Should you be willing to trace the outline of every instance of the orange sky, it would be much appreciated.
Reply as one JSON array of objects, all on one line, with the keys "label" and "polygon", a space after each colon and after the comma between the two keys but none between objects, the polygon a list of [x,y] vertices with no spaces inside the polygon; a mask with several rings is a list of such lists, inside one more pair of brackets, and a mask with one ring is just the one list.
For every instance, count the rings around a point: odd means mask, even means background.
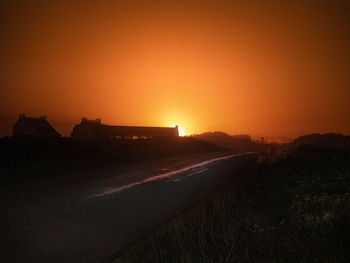
[{"label": "orange sky", "polygon": [[11,1],[1,6],[1,31],[3,36],[0,46],[3,51],[1,55],[0,90],[0,116],[15,116],[22,112],[35,116],[46,114],[52,120],[78,122],[82,116],[89,118],[101,118],[104,123],[127,125],[163,125],[180,124],[188,134],[219,130],[232,134],[246,133],[256,136],[292,136],[313,132],[337,132],[350,133],[350,27],[350,10],[349,1],[292,1],[276,1],[262,4],[258,1],[179,1],[97,1],[80,1],[56,4],[51,1],[22,1]]}]

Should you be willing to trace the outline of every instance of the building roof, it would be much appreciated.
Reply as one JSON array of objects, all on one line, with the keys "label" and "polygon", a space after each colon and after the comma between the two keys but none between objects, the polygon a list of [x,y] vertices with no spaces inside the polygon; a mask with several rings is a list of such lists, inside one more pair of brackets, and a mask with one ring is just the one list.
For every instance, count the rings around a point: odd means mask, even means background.
[{"label": "building roof", "polygon": [[23,122],[27,125],[28,125],[34,129],[38,135],[43,136],[61,136],[50,124],[46,119],[47,118],[39,118],[27,117],[23,117],[25,118],[20,118],[18,122]]},{"label": "building roof", "polygon": [[100,137],[127,136],[136,136],[155,137],[159,137],[178,136],[178,127],[160,127],[138,126],[116,126],[101,124],[101,119],[91,120],[87,120],[86,118],[82,118],[82,122],[74,127],[71,135],[74,137],[78,137],[82,136],[81,132],[85,127],[95,135],[93,136]]}]

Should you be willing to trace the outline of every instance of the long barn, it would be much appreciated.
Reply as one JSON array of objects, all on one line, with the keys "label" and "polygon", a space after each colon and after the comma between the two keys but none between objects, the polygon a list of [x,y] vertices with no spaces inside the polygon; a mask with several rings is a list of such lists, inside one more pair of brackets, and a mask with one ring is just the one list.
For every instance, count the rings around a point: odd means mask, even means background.
[{"label": "long barn", "polygon": [[178,126],[174,127],[156,127],[134,126],[118,126],[106,125],[101,123],[101,119],[91,120],[86,119],[88,118],[82,118],[81,123],[75,126],[71,134],[72,138],[90,139],[97,138],[134,138],[132,139],[141,138],[145,138],[168,137],[179,137]]}]

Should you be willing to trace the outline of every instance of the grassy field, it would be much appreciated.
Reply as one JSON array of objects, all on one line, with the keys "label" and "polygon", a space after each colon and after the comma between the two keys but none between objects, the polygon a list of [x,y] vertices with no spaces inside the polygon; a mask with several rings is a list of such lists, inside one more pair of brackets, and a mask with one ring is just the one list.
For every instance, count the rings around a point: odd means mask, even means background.
[{"label": "grassy field", "polygon": [[263,155],[259,163],[244,174],[234,178],[222,191],[212,194],[205,202],[177,217],[142,241],[122,252],[114,262],[274,262],[350,262],[350,149],[324,148],[303,145],[299,146],[294,145],[287,148],[286,152],[275,154],[271,153]]}]

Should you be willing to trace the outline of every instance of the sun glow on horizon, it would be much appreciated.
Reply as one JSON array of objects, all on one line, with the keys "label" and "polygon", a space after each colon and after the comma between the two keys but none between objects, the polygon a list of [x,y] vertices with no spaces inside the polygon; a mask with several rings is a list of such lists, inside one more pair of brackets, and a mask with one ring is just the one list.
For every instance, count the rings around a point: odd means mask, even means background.
[{"label": "sun glow on horizon", "polygon": [[175,127],[178,126],[179,137],[180,135],[182,137],[187,135],[186,131],[181,126],[177,124],[172,124],[171,127]]}]

